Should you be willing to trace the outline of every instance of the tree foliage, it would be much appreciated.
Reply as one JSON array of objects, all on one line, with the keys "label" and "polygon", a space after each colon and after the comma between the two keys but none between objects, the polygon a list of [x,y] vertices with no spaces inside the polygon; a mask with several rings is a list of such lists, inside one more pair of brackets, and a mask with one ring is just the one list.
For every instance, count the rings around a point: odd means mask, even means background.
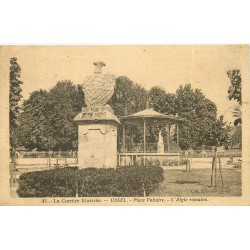
[{"label": "tree foliage", "polygon": [[170,93],[166,93],[166,91],[162,88],[158,86],[154,87],[152,87],[149,91],[148,97],[149,101],[149,106],[153,108],[156,111],[165,114],[171,114],[175,115],[176,114],[175,105],[175,94]]},{"label": "tree foliage", "polygon": [[236,106],[233,111],[233,115],[236,119],[234,121],[234,126],[239,126],[237,125],[242,124],[241,113],[241,105],[242,101],[241,96],[241,75],[240,70],[232,69],[234,70],[231,70],[227,71],[227,74],[230,80],[231,85],[230,86],[227,92],[228,92],[228,96],[229,100],[235,100],[240,104]]},{"label": "tree foliage", "polygon": [[241,75],[240,70],[234,70],[236,69],[227,71],[227,74],[230,80],[231,84],[228,91],[228,96],[229,100],[235,99],[241,106],[242,101],[241,94],[241,88],[242,90],[241,83]]},{"label": "tree foliage", "polygon": [[215,104],[204,96],[204,94],[198,89],[193,90],[190,83],[179,87],[176,92],[175,105],[176,112],[178,112],[179,117],[183,118],[184,122],[180,126],[180,147],[184,149],[200,147],[206,145],[216,146],[219,144],[215,139],[217,133],[214,129],[219,129],[222,133],[226,132],[226,128],[224,123],[219,119],[219,122],[217,119],[217,109]]},{"label": "tree foliage", "polygon": [[23,145],[29,148],[35,148],[47,150],[52,149],[72,149],[75,147],[77,138],[77,126],[73,122],[74,117],[79,113],[84,104],[84,100],[83,93],[79,85],[73,85],[73,83],[69,81],[60,81],[52,88],[49,91],[41,90],[33,92],[28,100],[24,101],[23,106],[23,112],[21,116],[21,124],[19,134],[19,139]]},{"label": "tree foliage", "polygon": [[[117,77],[113,96],[109,102],[110,105],[113,109],[116,116],[120,117],[129,115],[140,111],[146,108],[147,104],[147,91],[140,85],[135,83],[126,76]],[[143,141],[143,129],[139,127],[127,126],[126,129],[127,136],[126,137],[126,142],[129,143],[135,142],[138,143]],[[119,133],[122,134],[121,128],[119,128]],[[122,143],[121,136],[119,143]]]},{"label": "tree foliage", "polygon": [[114,110],[114,112],[118,117],[121,116],[126,116],[142,110],[146,108],[147,98],[147,91],[142,87],[138,84],[135,83],[127,77],[125,76],[121,76],[116,79],[115,90],[114,88],[114,93],[109,103]]},{"label": "tree foliage", "polygon": [[224,117],[222,116],[221,115],[212,126],[212,128],[210,131],[208,143],[208,145],[219,147],[223,146],[228,147],[230,142],[229,135],[230,130],[229,126],[226,125],[226,122],[224,122]]},{"label": "tree foliage", "polygon": [[237,148],[235,147],[242,148],[242,127],[240,124],[239,126],[233,127],[230,132],[230,140],[231,148]]},{"label": "tree foliage", "polygon": [[[154,109],[154,110],[163,114],[174,115],[176,114],[175,105],[175,94],[170,93],[166,93],[166,92],[162,87],[158,86],[154,86],[149,90],[148,95],[148,101],[149,107]],[[157,143],[159,138],[159,131],[161,131],[161,135],[163,136],[163,140],[165,144],[167,141],[167,136],[166,126],[161,125],[163,126],[154,126],[149,128],[149,132],[147,137],[147,141],[150,143]],[[170,139],[170,145],[171,143],[171,137]]]},{"label": "tree foliage", "polygon": [[16,135],[19,124],[20,108],[19,103],[22,97],[21,93],[22,91],[21,85],[24,83],[20,80],[21,72],[21,68],[17,62],[17,58],[14,57],[10,59],[10,69],[9,78],[10,82],[9,97],[9,110],[10,136],[10,144],[12,148],[16,146],[17,146],[17,139]]},{"label": "tree foliage", "polygon": [[233,117],[237,118],[236,119],[234,122],[234,126],[238,126],[238,125],[242,124],[242,119],[241,106],[237,105],[238,106],[235,106],[233,111],[232,114],[233,112]]},{"label": "tree foliage", "polygon": [[231,130],[230,133],[230,137],[231,147],[237,147],[241,148],[242,146],[242,128],[241,126],[242,122],[242,118],[241,107],[242,106],[238,105],[234,107],[233,113],[233,117],[235,117],[236,118],[234,122],[234,126]]},{"label": "tree foliage", "polygon": [[[217,109],[215,104],[205,97],[201,90],[191,88],[191,84],[181,85],[177,90],[175,94],[166,93],[164,89],[156,86],[152,88],[147,92],[143,87],[135,83],[125,76],[117,77],[114,93],[109,103],[118,117],[129,115],[142,110],[147,107],[151,107],[157,111],[166,114],[177,115],[184,120],[180,127],[180,145],[181,149],[196,148],[205,145],[214,146],[225,145],[228,140],[227,136],[228,132],[222,117],[217,120]],[[24,101],[20,127],[18,137],[21,145],[30,148],[37,148],[42,150],[57,149],[65,150],[72,149],[77,145],[77,127],[73,120],[75,116],[79,113],[84,105],[84,93],[79,85],[75,85],[69,81],[62,81],[48,91],[42,90],[34,91],[28,100]],[[143,142],[143,128],[129,127],[126,128],[127,134],[127,143],[139,143]],[[161,130],[165,144],[167,136],[164,126],[157,126],[148,128],[146,135],[148,143],[157,143],[159,132]],[[173,139],[176,140],[176,130],[172,130]]]}]

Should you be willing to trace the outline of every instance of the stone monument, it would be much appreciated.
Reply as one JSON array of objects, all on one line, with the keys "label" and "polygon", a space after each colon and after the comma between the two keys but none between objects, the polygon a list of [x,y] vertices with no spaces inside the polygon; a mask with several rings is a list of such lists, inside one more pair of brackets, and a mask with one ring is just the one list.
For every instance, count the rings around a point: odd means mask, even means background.
[{"label": "stone monument", "polygon": [[78,125],[78,162],[79,168],[86,168],[90,167],[103,168],[117,168],[117,128],[120,123],[113,110],[107,103],[112,96],[114,91],[115,81],[115,76],[108,74],[102,74],[101,68],[106,65],[102,62],[94,62],[95,70],[93,75],[86,77],[82,86],[84,93],[85,102],[88,107],[83,107],[81,112],[73,119]]}]

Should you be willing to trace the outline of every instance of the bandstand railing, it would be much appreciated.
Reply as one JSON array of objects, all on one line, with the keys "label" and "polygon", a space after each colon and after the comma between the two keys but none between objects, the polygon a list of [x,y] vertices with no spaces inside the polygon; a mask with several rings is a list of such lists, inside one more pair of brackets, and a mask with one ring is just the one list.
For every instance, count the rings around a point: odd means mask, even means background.
[{"label": "bandstand railing", "polygon": [[[144,151],[144,144],[142,143],[126,143],[125,148],[124,145],[121,143],[119,146],[119,152],[122,153],[143,153]],[[146,147],[145,153],[157,153],[158,151],[158,144],[156,143],[146,143]],[[164,152],[167,153],[175,153],[179,152],[179,150],[175,148],[170,147],[168,150],[167,145],[168,144],[164,144]]]}]

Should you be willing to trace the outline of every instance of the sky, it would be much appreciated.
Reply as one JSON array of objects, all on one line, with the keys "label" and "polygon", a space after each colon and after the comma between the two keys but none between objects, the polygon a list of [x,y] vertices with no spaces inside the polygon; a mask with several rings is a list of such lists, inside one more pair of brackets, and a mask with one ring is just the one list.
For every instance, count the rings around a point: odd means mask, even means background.
[{"label": "sky", "polygon": [[3,52],[4,58],[17,57],[18,62],[22,69],[21,76],[24,100],[28,98],[31,92],[40,89],[48,89],[55,85],[59,80],[70,80],[77,84],[81,84],[86,76],[92,74],[94,69],[93,62],[98,61],[103,61],[107,64],[103,69],[103,73],[111,73],[117,76],[125,75],[133,81],[142,85],[147,89],[157,85],[162,87],[168,92],[174,93],[181,84],[191,83],[192,87],[201,89],[205,96],[217,105],[218,115],[224,115],[226,121],[233,121],[232,110],[238,103],[227,100],[227,91],[230,85],[229,79],[225,71],[232,69],[240,69],[242,73],[243,85],[244,83],[244,77],[247,73],[247,55],[248,51],[246,46],[234,45],[222,45],[204,46],[206,45],[166,46],[161,45],[155,46],[70,46],[7,46]]}]

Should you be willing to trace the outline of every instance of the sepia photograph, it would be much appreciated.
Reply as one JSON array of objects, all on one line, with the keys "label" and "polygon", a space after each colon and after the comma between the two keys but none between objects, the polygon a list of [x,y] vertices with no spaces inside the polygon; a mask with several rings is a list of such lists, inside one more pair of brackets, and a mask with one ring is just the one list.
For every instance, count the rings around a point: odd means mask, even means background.
[{"label": "sepia photograph", "polygon": [[249,70],[249,45],[177,45],[63,46],[0,46],[0,66],[6,70],[2,75],[1,87],[8,91],[8,125],[5,131],[6,139],[1,142],[8,153],[1,177],[5,186],[2,203],[6,204],[39,205],[228,205],[249,205],[249,176],[247,147],[249,144],[246,126],[249,106],[248,94]]},{"label": "sepia photograph", "polygon": [[216,248],[229,250],[244,249],[249,245],[250,201],[250,56],[249,8],[246,1],[183,1],[133,1],[98,0],[50,1],[13,1],[1,1],[0,30],[0,220],[1,249],[68,249],[159,249],[212,249]]}]

